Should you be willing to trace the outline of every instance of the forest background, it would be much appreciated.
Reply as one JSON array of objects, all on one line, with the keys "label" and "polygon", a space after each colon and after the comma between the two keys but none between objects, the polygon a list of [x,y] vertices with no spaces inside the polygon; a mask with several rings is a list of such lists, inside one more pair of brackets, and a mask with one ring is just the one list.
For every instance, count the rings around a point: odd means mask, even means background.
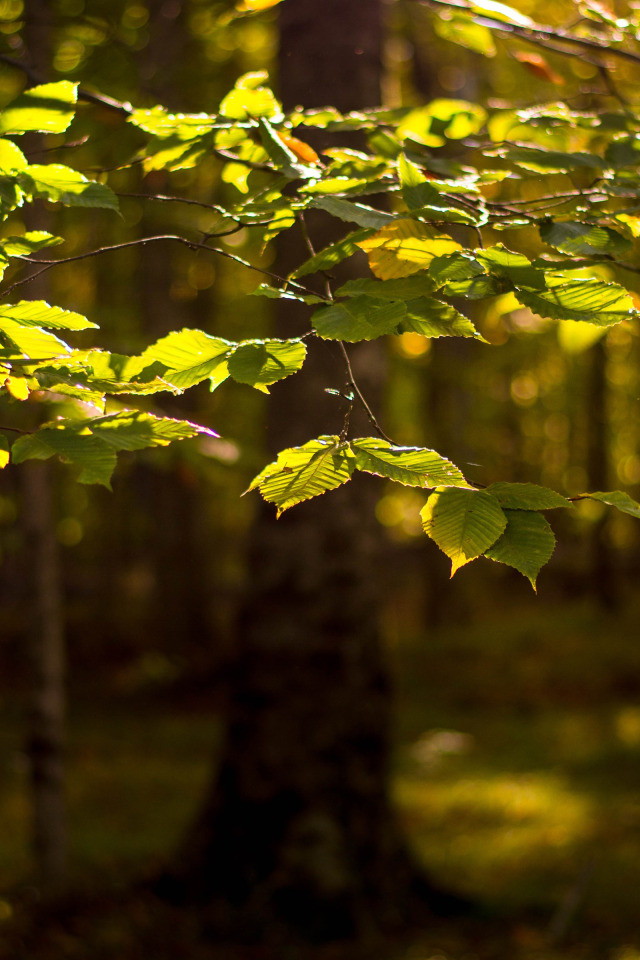
[{"label": "forest background", "polygon": [[[385,543],[376,591],[383,597],[381,624],[397,694],[394,800],[411,843],[437,883],[483,905],[488,917],[466,928],[438,921],[417,947],[398,946],[396,956],[604,955],[631,960],[638,952],[636,901],[640,839],[637,608],[638,528],[631,518],[585,501],[560,525],[559,546],[534,598],[526,581],[500,564],[476,564],[449,582],[449,564],[422,532],[416,513],[424,497],[413,489],[391,485],[380,492],[374,512]],[[201,803],[224,714],[239,606],[252,595],[247,548],[257,503],[241,494],[265,461],[265,400],[232,383],[223,394],[190,394],[168,411],[218,428],[225,435],[122,458],[110,492],[77,485],[61,467],[51,473],[68,654],[69,742],[66,768],[72,890],[91,888],[91,906],[68,921],[55,916],[36,937],[28,922],[39,889],[31,857],[25,706],[32,686],[24,639],[30,632],[30,566],[19,469],[0,477],[2,634],[2,837],[0,918],[31,956],[81,956],[89,939],[94,955],[126,955],[152,921],[122,907],[122,890],[131,879],[158,871]],[[401,337],[389,347],[382,413],[390,432],[408,444],[433,446],[459,464],[479,464],[489,473],[565,489],[631,489],[640,481],[637,410],[638,331],[623,325],[592,345],[544,324],[503,298],[480,309],[477,322],[497,349],[482,350],[467,342]],[[6,57],[21,55],[35,10],[46,25],[51,79],[71,79],[138,106],[161,103],[177,112],[211,110],[246,71],[269,69],[277,89],[278,10],[246,15],[225,3],[90,4],[28,4],[7,0],[0,8]],[[98,319],[114,350],[133,352],[170,330],[201,326],[224,335],[224,319],[233,316],[237,338],[269,333],[273,315],[266,301],[249,297],[256,280],[232,263],[158,245],[62,266],[49,277],[51,300]],[[443,95],[496,105],[583,96],[597,76],[591,63],[551,55],[548,76],[534,77],[517,43],[491,57],[450,45],[435,33],[429,10],[398,0],[386,5],[382,102],[395,107]],[[103,132],[74,147],[84,170],[115,170],[110,179],[120,194],[179,192],[216,199],[237,189],[213,162],[173,174],[117,168],[134,147],[121,118],[105,109],[91,122]],[[121,196],[127,231],[180,233],[186,214],[173,206]],[[96,212],[64,223],[76,249],[118,241],[122,225]],[[570,22],[575,5],[534,3],[518,9],[542,22]],[[0,73],[2,99],[7,102],[24,87],[25,73],[6,63]],[[249,259],[259,256],[246,229],[225,238],[229,250]]]}]

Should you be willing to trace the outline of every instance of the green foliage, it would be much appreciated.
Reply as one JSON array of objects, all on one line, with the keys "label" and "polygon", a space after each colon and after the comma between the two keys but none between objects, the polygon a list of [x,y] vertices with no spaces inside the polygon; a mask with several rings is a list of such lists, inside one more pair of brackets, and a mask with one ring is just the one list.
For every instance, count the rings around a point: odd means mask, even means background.
[{"label": "green foliage", "polygon": [[[614,325],[637,323],[634,254],[639,231],[640,179],[636,174],[639,118],[608,84],[606,113],[545,101],[523,109],[487,108],[464,100],[441,98],[420,106],[341,113],[334,108],[284,111],[263,72],[244,74],[212,113],[171,114],[162,105],[141,109],[121,105],[129,123],[147,142],[134,157],[146,171],[188,169],[215,157],[228,202],[208,205],[215,225],[203,241],[181,238],[256,269],[218,244],[218,239],[242,227],[267,246],[283,231],[301,227],[298,261],[284,278],[265,268],[253,294],[295,304],[308,321],[295,338],[228,340],[197,328],[171,332],[133,357],[70,345],[56,334],[96,327],[89,319],[39,301],[23,301],[0,308],[0,356],[7,407],[36,394],[45,405],[60,397],[92,403],[101,414],[89,419],[79,410],[28,431],[11,445],[2,440],[0,462],[57,456],[81,467],[80,480],[109,484],[117,451],[167,444],[205,430],[191,423],[117,407],[117,397],[151,397],[164,391],[176,394],[206,381],[213,391],[229,378],[263,391],[301,370],[316,338],[340,342],[348,373],[348,403],[362,404],[380,437],[350,439],[348,415],[341,435],[322,436],[281,452],[250,484],[281,511],[347,483],[357,469],[403,484],[432,491],[421,513],[424,530],[452,560],[452,573],[480,555],[515,568],[534,584],[556,541],[542,511],[573,505],[567,496],[531,483],[494,482],[482,490],[437,451],[395,443],[386,438],[354,379],[344,345],[386,337],[465,337],[486,345],[489,337],[475,303],[506,296],[529,315],[566,325],[567,336],[588,345]],[[70,207],[119,208],[111,188],[59,163],[32,164],[10,137],[34,130],[53,134],[66,130],[75,113],[76,87],[65,81],[28,89],[0,115],[0,211],[4,220],[35,198]],[[546,36],[528,16],[493,0],[452,6],[441,0],[434,15],[439,36],[489,57],[498,54],[491,30],[526,40],[529,31]],[[0,238],[0,269],[6,270],[62,240],[42,230]],[[598,31],[587,42],[605,52],[615,43],[635,41],[636,23],[598,18]],[[366,150],[335,144],[319,155],[306,139],[312,130],[360,134]],[[632,515],[640,517],[640,506],[624,492],[580,494]],[[321,251],[313,247],[313,224],[318,217],[333,221],[337,238]],[[336,283],[331,270],[352,256],[360,276]],[[542,81],[559,82],[543,60],[532,65]],[[580,44],[582,35],[565,33],[559,42]],[[541,177],[549,178],[548,193],[541,190]]]}]

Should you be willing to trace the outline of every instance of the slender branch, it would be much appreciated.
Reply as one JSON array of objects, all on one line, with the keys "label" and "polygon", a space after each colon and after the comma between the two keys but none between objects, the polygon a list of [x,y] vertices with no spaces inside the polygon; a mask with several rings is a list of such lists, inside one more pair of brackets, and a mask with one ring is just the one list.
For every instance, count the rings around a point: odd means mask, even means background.
[{"label": "slender branch", "polygon": [[216,247],[177,235],[166,234],[147,237],[95,249],[73,256],[52,260],[37,259],[33,260],[27,257],[16,257],[23,262],[34,265],[44,264],[40,269],[35,271],[28,276],[14,282],[0,295],[0,299],[7,297],[15,288],[31,281],[55,266],[78,261],[105,253],[137,246],[159,241],[170,241],[179,243],[191,249],[199,249],[218,254],[249,269],[282,283],[292,286],[308,294],[313,295],[313,291],[301,284],[252,264],[243,258]]},{"label": "slender branch", "polygon": [[348,376],[348,384],[354,392],[362,406],[369,420],[380,437],[389,443],[393,444],[392,440],[384,431],[378,422],[370,407],[355,380],[350,360],[345,345],[343,341],[338,341],[347,368]]}]

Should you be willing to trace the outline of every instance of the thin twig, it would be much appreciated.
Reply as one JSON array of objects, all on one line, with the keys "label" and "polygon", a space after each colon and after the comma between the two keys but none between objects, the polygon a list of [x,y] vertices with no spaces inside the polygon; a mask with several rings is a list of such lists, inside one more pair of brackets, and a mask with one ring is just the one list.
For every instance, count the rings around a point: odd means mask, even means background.
[{"label": "thin twig", "polygon": [[191,249],[199,249],[218,254],[249,269],[282,283],[291,285],[306,293],[313,295],[313,291],[303,285],[257,266],[238,256],[216,247],[180,236],[167,234],[145,237],[88,251],[81,254],[54,260],[32,260],[27,257],[16,258],[23,262],[35,265],[44,264],[41,268],[28,276],[14,282],[0,295],[2,299],[6,297],[17,287],[29,282],[54,267],[67,263],[75,262],[105,253],[137,246],[142,246],[152,242],[163,241],[171,241],[179,243]]},{"label": "thin twig", "polygon": [[355,380],[351,364],[345,345],[343,341],[338,341],[348,372],[348,384],[356,395],[366,413],[369,420],[380,437],[389,443],[393,444],[392,440],[384,431],[379,424]]}]

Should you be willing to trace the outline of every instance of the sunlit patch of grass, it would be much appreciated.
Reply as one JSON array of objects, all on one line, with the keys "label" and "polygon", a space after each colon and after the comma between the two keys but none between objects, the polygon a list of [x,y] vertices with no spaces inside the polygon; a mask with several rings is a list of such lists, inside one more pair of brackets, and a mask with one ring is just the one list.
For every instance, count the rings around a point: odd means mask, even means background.
[{"label": "sunlit patch of grass", "polygon": [[413,837],[418,851],[431,870],[449,884],[471,895],[506,905],[520,902],[535,893],[537,899],[553,901],[561,894],[566,883],[573,880],[576,868],[575,848],[591,839],[595,826],[593,805],[588,798],[573,791],[561,776],[545,772],[514,775],[485,772],[484,776],[470,776],[458,769],[457,775],[421,778],[401,777],[396,785],[396,796],[405,824]]}]

